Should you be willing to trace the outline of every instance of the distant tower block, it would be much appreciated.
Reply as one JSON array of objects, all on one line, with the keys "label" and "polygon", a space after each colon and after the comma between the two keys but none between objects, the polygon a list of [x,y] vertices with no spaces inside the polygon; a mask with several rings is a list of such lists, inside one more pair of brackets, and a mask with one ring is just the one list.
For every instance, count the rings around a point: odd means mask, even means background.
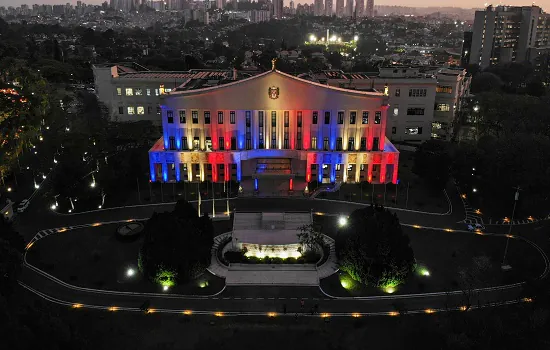
[{"label": "distant tower block", "polygon": [[374,0],[367,0],[367,3],[366,16],[370,18],[374,17]]}]

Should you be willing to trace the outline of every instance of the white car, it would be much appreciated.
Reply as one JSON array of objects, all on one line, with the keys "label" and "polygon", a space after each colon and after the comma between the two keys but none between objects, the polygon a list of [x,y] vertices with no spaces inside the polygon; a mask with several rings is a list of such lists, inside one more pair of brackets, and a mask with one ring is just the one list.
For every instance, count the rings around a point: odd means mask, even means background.
[{"label": "white car", "polygon": [[468,224],[467,226],[469,231],[474,232],[474,231],[478,232],[483,230],[486,228],[483,225],[479,224],[475,223],[477,224]]},{"label": "white car", "polygon": [[18,213],[22,213],[26,210],[30,203],[31,202],[27,199],[25,199],[20,202],[18,207],[17,210]]}]

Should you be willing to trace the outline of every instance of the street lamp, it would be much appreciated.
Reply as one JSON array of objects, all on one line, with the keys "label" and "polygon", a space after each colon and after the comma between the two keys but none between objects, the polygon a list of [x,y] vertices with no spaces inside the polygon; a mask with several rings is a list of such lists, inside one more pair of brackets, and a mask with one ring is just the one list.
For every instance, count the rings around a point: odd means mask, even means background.
[{"label": "street lamp", "polygon": [[346,226],[348,221],[347,217],[343,216],[340,216],[338,220],[338,224],[341,228],[342,227]]},{"label": "street lamp", "polygon": [[510,266],[506,264],[506,259],[509,242],[510,237],[513,223],[513,219],[515,214],[516,205],[519,198],[519,191],[521,190],[520,186],[519,186],[515,188],[516,190],[514,197],[514,202],[512,216],[509,223],[509,231],[507,237],[504,255],[501,268],[506,270],[510,269]]},{"label": "street lamp", "polygon": [[126,275],[129,277],[131,277],[135,275],[135,270],[132,268],[128,268],[126,272]]},{"label": "street lamp", "polygon": [[475,193],[478,191],[476,190],[478,189],[474,188],[471,190]]}]

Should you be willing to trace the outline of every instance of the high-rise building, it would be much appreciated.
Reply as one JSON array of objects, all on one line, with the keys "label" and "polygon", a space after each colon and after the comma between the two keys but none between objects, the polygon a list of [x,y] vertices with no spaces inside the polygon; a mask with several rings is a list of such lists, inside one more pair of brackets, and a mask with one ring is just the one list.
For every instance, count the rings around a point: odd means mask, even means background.
[{"label": "high-rise building", "polygon": [[332,16],[333,12],[334,12],[333,5],[333,0],[325,0],[325,16]]},{"label": "high-rise building", "polygon": [[336,17],[340,18],[344,16],[344,1],[346,0],[336,0]]},{"label": "high-rise building", "polygon": [[473,32],[469,31],[465,31],[463,35],[463,42],[461,54],[461,66],[462,68],[466,68],[469,63],[470,59],[472,42],[473,34]]},{"label": "high-rise building", "polygon": [[273,0],[273,17],[277,19],[282,19],[283,15],[283,0]]},{"label": "high-rise building", "polygon": [[476,11],[475,16],[471,49],[469,63],[478,64],[483,68],[499,63],[516,62],[522,62],[529,59],[528,55],[531,48],[536,48],[550,45],[550,25],[550,15],[543,12],[539,6],[525,6],[521,7],[515,6],[488,6],[484,11]]},{"label": "high-rise building", "polygon": [[356,11],[355,15],[358,19],[359,18],[364,16],[364,8],[365,4],[364,1],[366,0],[356,0],[356,4],[355,11]]},{"label": "high-rise building", "polygon": [[324,5],[323,0],[315,0],[314,3],[314,16],[323,16],[324,14]]},{"label": "high-rise building", "polygon": [[370,18],[374,17],[374,0],[367,0],[367,6],[365,15]]},{"label": "high-rise building", "polygon": [[295,4],[293,0],[291,0],[290,3],[290,12],[291,14],[295,14],[296,12]]}]

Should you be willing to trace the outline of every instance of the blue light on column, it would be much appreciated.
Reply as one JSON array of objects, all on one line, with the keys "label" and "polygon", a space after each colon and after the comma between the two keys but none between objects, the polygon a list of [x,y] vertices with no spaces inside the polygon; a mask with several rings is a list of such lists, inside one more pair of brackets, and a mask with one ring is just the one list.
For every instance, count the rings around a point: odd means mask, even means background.
[{"label": "blue light on column", "polygon": [[254,187],[257,192],[258,188],[258,179],[256,179],[258,178],[254,179]]},{"label": "blue light on column", "polygon": [[244,147],[243,148],[244,142],[244,135],[240,134],[238,137],[239,143],[239,149],[243,149]]},{"label": "blue light on column", "polygon": [[164,148],[165,150],[168,149],[168,143],[169,139],[167,134],[166,133],[163,137],[164,141]]},{"label": "blue light on column", "polygon": [[237,166],[237,181],[239,181],[240,183],[241,179],[241,167],[239,163]]},{"label": "blue light on column", "polygon": [[167,168],[167,164],[163,163],[162,165],[163,179],[164,182],[167,182],[168,178],[168,173],[167,175],[168,170]]},{"label": "blue light on column", "polygon": [[181,150],[181,140],[182,139],[178,138],[176,140],[176,146],[178,150]]},{"label": "blue light on column", "polygon": [[151,181],[154,182],[156,181],[156,178],[154,169],[151,169],[151,173],[150,171],[151,177]]},{"label": "blue light on column", "polygon": [[176,180],[179,182],[181,178],[180,172],[180,168],[179,164],[176,164],[175,170],[176,172]]},{"label": "blue light on column", "polygon": [[323,168],[323,164],[319,164],[319,165],[318,182],[320,183],[322,182],[324,169]]}]

